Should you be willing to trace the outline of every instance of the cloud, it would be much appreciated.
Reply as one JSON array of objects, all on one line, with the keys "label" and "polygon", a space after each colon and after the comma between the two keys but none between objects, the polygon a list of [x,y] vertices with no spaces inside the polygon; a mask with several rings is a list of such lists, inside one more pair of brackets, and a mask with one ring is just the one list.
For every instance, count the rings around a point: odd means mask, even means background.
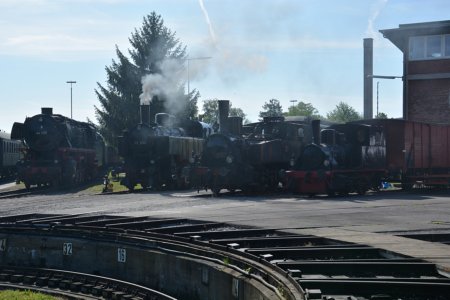
[{"label": "cloud", "polygon": [[21,35],[8,38],[6,40],[3,44],[4,49],[14,49],[15,54],[35,55],[44,54],[52,52],[66,51],[67,52],[90,51],[102,51],[109,50],[112,46],[106,46],[101,40],[92,38],[83,38],[67,35],[57,34],[59,35]]}]

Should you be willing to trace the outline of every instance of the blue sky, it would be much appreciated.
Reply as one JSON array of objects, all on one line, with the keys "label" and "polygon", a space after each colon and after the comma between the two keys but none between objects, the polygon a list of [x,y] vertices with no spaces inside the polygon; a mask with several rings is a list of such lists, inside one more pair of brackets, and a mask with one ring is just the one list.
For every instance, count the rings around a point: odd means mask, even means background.
[{"label": "blue sky", "polygon": [[[176,32],[176,36],[187,47],[190,58],[210,56],[208,60],[193,60],[190,64],[190,88],[200,90],[201,99],[230,99],[235,107],[242,108],[250,120],[256,121],[264,103],[273,98],[278,99],[285,110],[295,100],[312,103],[323,116],[343,100],[361,113],[363,109],[363,38],[374,37],[374,75],[402,75],[402,53],[377,31],[381,29],[397,28],[399,24],[447,20],[450,9],[450,1],[444,0],[203,0],[204,12],[200,0],[0,0],[0,129],[9,132],[14,121],[24,122],[25,117],[39,113],[41,107],[53,107],[55,113],[70,116],[70,87],[65,81],[72,80],[78,81],[73,87],[73,117],[78,120],[95,119],[94,105],[100,105],[94,92],[97,82],[104,84],[106,77],[105,69],[115,57],[115,44],[124,52],[129,48],[128,39],[135,28],[139,28],[145,15],[154,11],[162,16],[167,27]],[[402,113],[402,81],[397,80],[379,80],[379,111],[384,112],[390,117],[400,117]],[[374,81],[374,100],[376,100],[376,81]]]}]

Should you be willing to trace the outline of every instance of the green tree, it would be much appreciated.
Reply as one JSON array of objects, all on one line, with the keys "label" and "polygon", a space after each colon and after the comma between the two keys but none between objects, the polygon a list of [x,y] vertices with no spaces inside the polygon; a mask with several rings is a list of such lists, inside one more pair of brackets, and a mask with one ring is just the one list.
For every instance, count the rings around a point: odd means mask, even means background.
[{"label": "green tree", "polygon": [[[184,74],[184,63],[186,59],[186,50],[176,37],[174,33],[165,26],[162,17],[153,12],[144,17],[142,27],[134,31],[129,39],[131,47],[128,51],[130,58],[125,55],[116,47],[117,60],[113,60],[110,66],[105,67],[107,78],[105,86],[97,82],[98,87],[95,91],[100,103],[100,107],[95,106],[96,116],[101,132],[109,143],[114,144],[117,136],[121,134],[123,130],[131,127],[139,122],[139,106],[141,102],[141,97],[145,95],[145,85],[151,82],[155,84],[154,89],[150,88],[147,101],[151,101],[150,106],[152,113],[165,112],[173,113],[173,108],[177,106],[176,114],[180,117],[194,117],[197,113],[197,100],[200,94],[195,90],[191,91],[188,96],[184,94],[184,78],[179,74]],[[167,73],[168,69],[177,75],[172,77]],[[153,75],[157,80],[151,81]]]},{"label": "green tree", "polygon": [[386,113],[380,112],[375,116],[375,119],[387,119],[388,117]]},{"label": "green tree", "polygon": [[278,99],[270,99],[269,102],[265,102],[265,103],[262,108],[264,109],[259,114],[259,116],[261,120],[265,117],[274,117],[283,116],[282,107]]},{"label": "green tree", "polygon": [[[212,124],[218,121],[218,100],[216,99],[207,99],[209,100],[204,100],[203,104],[203,108],[202,121],[208,123]],[[232,107],[232,102],[230,102],[230,105],[229,116],[237,117],[241,117],[242,118],[244,123],[249,123],[249,121],[246,117],[246,115],[241,108],[236,108]]]},{"label": "green tree", "polygon": [[356,110],[346,103],[342,102],[341,102],[337,105],[336,105],[335,109],[328,113],[327,114],[327,119],[331,121],[338,122],[343,122],[354,121],[362,119],[362,117]]},{"label": "green tree", "polygon": [[285,116],[311,116],[309,117],[320,119],[321,117],[318,111],[311,103],[307,103],[300,101],[297,105],[289,107],[287,113],[284,113]]}]

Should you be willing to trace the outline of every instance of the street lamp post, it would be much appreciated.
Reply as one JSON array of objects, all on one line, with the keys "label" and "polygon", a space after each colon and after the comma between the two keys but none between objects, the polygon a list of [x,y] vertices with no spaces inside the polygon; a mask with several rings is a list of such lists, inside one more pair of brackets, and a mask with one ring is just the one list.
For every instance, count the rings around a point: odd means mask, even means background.
[{"label": "street lamp post", "polygon": [[73,119],[72,108],[72,84],[74,84],[77,82],[75,81],[67,81],[65,82],[70,84],[70,94],[71,98],[70,96],[71,102],[70,102],[71,104],[71,119]]},{"label": "street lamp post", "polygon": [[190,61],[193,60],[204,60],[213,58],[211,57],[199,57],[189,58],[189,55],[186,59],[187,63],[187,76],[188,92],[188,96],[190,92],[190,75],[189,71]]},{"label": "street lamp post", "polygon": [[294,109],[294,103],[298,102],[298,100],[290,100],[290,101],[292,104],[292,113]]},{"label": "street lamp post", "polygon": [[[370,75],[366,76],[369,78],[386,79],[391,79],[404,78],[401,76],[395,76],[377,75]],[[376,114],[378,117],[379,109],[378,111],[379,105],[379,81],[377,81],[377,105]]]}]

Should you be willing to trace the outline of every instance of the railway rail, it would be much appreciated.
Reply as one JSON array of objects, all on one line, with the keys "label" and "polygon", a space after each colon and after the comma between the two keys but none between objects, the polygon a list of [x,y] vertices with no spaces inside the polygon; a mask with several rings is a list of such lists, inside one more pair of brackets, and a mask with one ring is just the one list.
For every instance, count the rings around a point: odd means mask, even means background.
[{"label": "railway rail", "polygon": [[154,290],[135,284],[106,277],[98,276],[76,272],[42,268],[31,268],[8,266],[0,267],[0,288],[5,289],[9,289],[32,290],[57,296],[67,299],[96,299],[100,298],[109,299],[133,299],[176,300],[174,298]]},{"label": "railway rail", "polygon": [[[245,297],[249,282],[254,281],[262,291],[257,299],[293,299],[378,300],[391,299],[414,300],[439,300],[448,299],[450,292],[450,278],[433,263],[361,244],[356,244],[309,235],[294,234],[292,229],[253,228],[222,223],[176,218],[159,219],[147,217],[139,217],[100,215],[39,215],[31,214],[0,218],[0,243],[3,239],[3,251],[7,253],[0,257],[4,269],[14,266],[31,264],[33,260],[26,262],[23,256],[13,252],[25,245],[14,237],[24,235],[29,243],[33,236],[38,236],[41,261],[44,254],[42,247],[53,250],[54,246],[49,245],[52,238],[57,238],[59,243],[68,240],[73,241],[73,249],[85,249],[82,256],[95,256],[99,253],[92,253],[89,245],[100,241],[107,242],[138,255],[136,251],[131,252],[132,247],[147,251],[162,251],[167,255],[175,255],[203,261],[204,265],[217,264],[221,270],[230,269],[232,276],[225,281],[230,281],[230,294],[216,299],[254,299]],[[163,283],[150,280],[146,282],[141,277],[125,276],[131,275],[130,268],[144,267],[150,261],[142,256],[141,262],[126,269],[122,266],[118,269],[123,273],[105,272],[115,268],[109,265],[99,273],[103,276],[157,290],[178,299],[190,299],[191,291],[180,292],[175,286],[182,283],[184,279],[192,281],[191,287],[197,289],[199,299],[212,298],[213,280],[220,281],[202,268],[202,278],[197,282],[192,270],[197,268],[187,267],[179,261],[162,267],[160,273],[167,269],[176,276]],[[63,257],[60,267],[67,266],[71,272],[86,273],[80,261],[76,267],[67,257]],[[52,259],[47,256],[44,269],[48,269]],[[192,278],[186,279],[187,275],[179,272],[184,268]],[[168,282],[172,279],[179,282]]]},{"label": "railway rail", "polygon": [[11,198],[15,198],[22,197],[34,194],[40,193],[47,189],[48,188],[42,187],[34,187],[36,188],[27,189],[25,188],[21,189],[17,189],[6,191],[1,191],[0,194],[0,199]]}]

